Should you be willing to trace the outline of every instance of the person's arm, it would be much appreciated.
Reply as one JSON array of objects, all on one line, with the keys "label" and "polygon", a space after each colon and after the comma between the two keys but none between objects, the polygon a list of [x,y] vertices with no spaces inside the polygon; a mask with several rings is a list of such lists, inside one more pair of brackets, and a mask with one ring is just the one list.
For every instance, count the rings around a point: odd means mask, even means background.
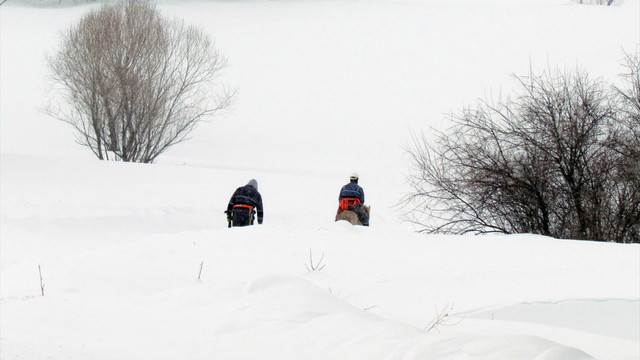
[{"label": "person's arm", "polygon": [[230,214],[232,210],[234,205],[235,205],[235,200],[234,200],[236,195],[237,189],[233,194],[229,201],[227,208],[227,213]]},{"label": "person's arm", "polygon": [[257,211],[257,218],[258,224],[262,224],[263,220],[263,204],[262,199],[260,194],[258,192],[257,201],[257,207],[256,205]]}]

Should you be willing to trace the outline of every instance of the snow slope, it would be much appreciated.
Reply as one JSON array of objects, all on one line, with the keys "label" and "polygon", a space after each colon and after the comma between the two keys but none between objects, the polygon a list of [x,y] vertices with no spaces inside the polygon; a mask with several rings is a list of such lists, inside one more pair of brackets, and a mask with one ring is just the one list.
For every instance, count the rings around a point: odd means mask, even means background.
[{"label": "snow slope", "polygon": [[[403,150],[412,132],[445,125],[443,115],[488,94],[509,93],[513,84],[510,74],[551,67],[581,67],[612,82],[621,71],[622,50],[634,51],[640,44],[640,1],[630,0],[616,7],[580,6],[568,1],[496,0],[354,1],[166,1],[159,4],[160,11],[200,25],[213,36],[230,63],[222,78],[240,91],[232,111],[198,127],[189,141],[173,148],[154,165],[99,162],[74,142],[71,130],[38,110],[48,102],[44,54],[56,48],[57,32],[79,19],[93,5],[55,8],[25,6],[8,2],[0,7],[0,359],[518,359],[640,359],[640,246],[553,239],[527,234],[507,236],[424,236],[411,231],[394,205],[407,190],[403,180],[410,168]],[[256,227],[227,229],[223,212],[233,189],[256,177],[265,203],[265,224]],[[370,229],[333,222],[339,189],[353,170],[359,172],[373,212]],[[432,331],[425,331],[439,310],[451,308],[450,316]],[[46,295],[41,297],[39,265]]]}]

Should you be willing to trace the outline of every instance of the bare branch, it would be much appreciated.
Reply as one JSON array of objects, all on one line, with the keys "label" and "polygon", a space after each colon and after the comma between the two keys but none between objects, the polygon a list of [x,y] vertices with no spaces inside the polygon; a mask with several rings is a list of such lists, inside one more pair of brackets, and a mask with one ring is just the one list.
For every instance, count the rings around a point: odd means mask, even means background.
[{"label": "bare branch", "polygon": [[453,309],[453,305],[446,304],[442,310],[438,310],[437,306],[434,305],[436,317],[425,327],[425,332],[429,332],[432,330],[436,329],[440,326],[454,326],[459,324],[463,319],[459,319],[452,323],[451,321],[450,314]]},{"label": "bare branch", "polygon": [[41,266],[39,264],[38,266],[39,273],[40,279],[40,283],[41,295],[43,296],[45,295],[44,290],[45,284],[44,286],[43,279],[41,270]]}]

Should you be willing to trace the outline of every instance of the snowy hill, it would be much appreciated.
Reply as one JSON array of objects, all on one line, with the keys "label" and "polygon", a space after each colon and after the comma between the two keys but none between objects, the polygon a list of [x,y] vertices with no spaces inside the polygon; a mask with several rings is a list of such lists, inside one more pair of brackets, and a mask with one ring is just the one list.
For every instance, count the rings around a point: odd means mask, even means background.
[{"label": "snowy hill", "polygon": [[[640,1],[628,0],[618,7],[582,6],[569,1],[437,0],[358,1],[166,1],[159,4],[161,12],[199,25],[215,37],[218,49],[230,59],[222,79],[240,91],[232,111],[198,127],[190,140],[171,149],[153,165],[100,162],[74,142],[71,129],[40,112],[48,100],[45,55],[57,47],[57,33],[79,19],[92,5],[65,7],[32,7],[6,2],[0,9],[0,359],[515,359],[582,359],[621,360],[640,358],[640,246],[553,239],[534,235],[490,236],[428,236],[415,233],[403,222],[396,204],[407,190],[404,180],[410,166],[403,150],[412,133],[443,125],[443,115],[490,93],[508,94],[513,83],[509,75],[552,67],[569,68],[579,65],[593,76],[615,81],[624,54],[640,46]],[[227,230],[223,212],[234,189],[255,177],[265,202],[265,225]],[[333,222],[339,189],[352,171],[358,171],[373,212],[370,229]],[[426,332],[437,310],[450,309],[444,323]],[[40,266],[45,296],[40,295]],[[307,271],[320,263],[321,271]]]}]

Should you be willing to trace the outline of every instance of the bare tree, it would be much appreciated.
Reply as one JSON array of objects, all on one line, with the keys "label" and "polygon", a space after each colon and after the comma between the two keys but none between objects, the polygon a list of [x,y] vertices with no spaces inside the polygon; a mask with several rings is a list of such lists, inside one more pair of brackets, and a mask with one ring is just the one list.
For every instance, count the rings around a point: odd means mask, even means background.
[{"label": "bare tree", "polygon": [[150,163],[171,146],[184,140],[197,124],[230,104],[233,94],[221,86],[215,91],[218,71],[226,65],[226,59],[217,52],[210,37],[197,28],[185,25],[182,21],[165,19],[149,0],[124,0],[90,12],[63,33],[60,49],[48,60],[61,100],[49,108],[49,114],[75,127],[78,142],[90,148],[99,159]]},{"label": "bare tree", "polygon": [[[493,103],[484,100],[476,109],[466,109],[450,116],[453,126],[445,132],[437,132],[433,141],[424,136],[415,138],[409,152],[413,159],[414,167],[410,180],[413,190],[404,200],[410,207],[409,217],[425,231],[463,233],[469,232],[534,233],[563,238],[640,242],[640,199],[638,157],[629,158],[634,150],[637,156],[638,123],[620,127],[620,98],[600,82],[590,80],[586,74],[578,71],[569,75],[558,72],[518,78],[523,93],[513,101]],[[628,140],[636,138],[635,145]],[[635,161],[635,168],[628,163]]]},{"label": "bare tree", "polygon": [[579,3],[582,4],[590,4],[605,5],[610,6],[613,4],[615,0],[579,0]]},{"label": "bare tree", "polygon": [[621,158],[620,165],[615,171],[614,175],[616,180],[612,195],[616,196],[619,220],[616,224],[620,233],[627,233],[635,234],[635,242],[640,242],[640,51],[633,54],[626,54],[625,65],[628,72],[621,75],[625,82],[625,86],[621,88],[615,88],[620,100],[615,132],[611,139],[611,147],[617,156]]},{"label": "bare tree", "polygon": [[637,152],[640,151],[640,51],[634,55],[630,54],[626,54],[625,59],[625,65],[628,71],[627,73],[621,74],[626,83],[624,88],[617,87],[615,88],[622,100],[621,114],[623,125],[629,129],[628,133],[629,137],[627,147],[632,158],[635,154],[637,160]]}]

